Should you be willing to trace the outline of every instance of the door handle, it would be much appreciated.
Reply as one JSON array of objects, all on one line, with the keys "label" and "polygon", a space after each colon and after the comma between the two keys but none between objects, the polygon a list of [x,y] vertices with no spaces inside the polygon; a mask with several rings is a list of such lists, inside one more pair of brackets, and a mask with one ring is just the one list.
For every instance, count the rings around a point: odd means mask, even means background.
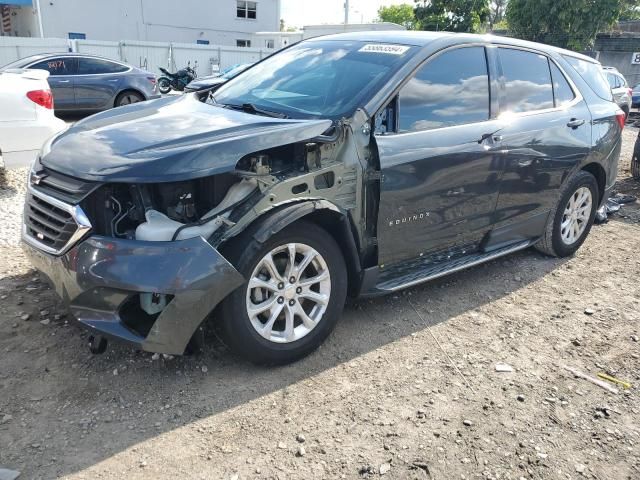
[{"label": "door handle", "polygon": [[58,80],[56,81],[52,82],[54,83],[68,83],[71,81],[69,80]]},{"label": "door handle", "polygon": [[572,118],[567,124],[567,126],[573,129],[577,129],[577,128],[585,123],[585,121],[584,119],[580,119]]}]

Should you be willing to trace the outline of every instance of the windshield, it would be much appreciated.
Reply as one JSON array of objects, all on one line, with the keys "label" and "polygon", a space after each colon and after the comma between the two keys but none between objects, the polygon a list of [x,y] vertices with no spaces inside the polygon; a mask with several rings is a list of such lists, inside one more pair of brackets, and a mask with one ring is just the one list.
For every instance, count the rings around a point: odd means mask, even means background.
[{"label": "windshield", "polygon": [[223,70],[223,71],[220,76],[221,78],[230,79],[234,77],[252,65],[250,64],[241,64],[239,65],[235,65],[227,69]]},{"label": "windshield", "polygon": [[318,117],[336,119],[351,115],[363,100],[383,84],[417,49],[409,46],[334,40],[303,42],[272,56],[253,67],[250,71],[231,80],[218,90],[210,101],[218,104],[238,107],[249,103],[257,108],[280,113],[293,118]]}]

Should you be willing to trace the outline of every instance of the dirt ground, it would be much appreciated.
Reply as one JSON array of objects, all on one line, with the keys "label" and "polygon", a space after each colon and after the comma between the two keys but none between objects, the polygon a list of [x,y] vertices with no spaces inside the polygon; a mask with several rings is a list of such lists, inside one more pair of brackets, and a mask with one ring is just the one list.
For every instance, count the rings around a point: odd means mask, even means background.
[{"label": "dirt ground", "polygon": [[[582,249],[571,259],[550,259],[531,249],[392,296],[349,303],[336,331],[319,351],[297,364],[279,368],[257,368],[233,356],[212,337],[203,353],[192,357],[158,358],[111,344],[106,354],[93,357],[86,347],[87,338],[24,259],[19,246],[5,239],[0,255],[0,466],[23,472],[20,479],[285,479],[384,478],[449,479],[640,479],[640,287],[640,204],[628,205],[605,225],[595,227]],[[603,371],[633,384],[631,388],[614,395],[562,369],[563,364],[593,375]],[[640,195],[640,184],[630,179],[629,162],[637,128],[625,129],[618,190]],[[5,204],[19,203],[24,172],[8,175],[0,185]],[[497,362],[512,365],[513,372],[496,372]]]}]

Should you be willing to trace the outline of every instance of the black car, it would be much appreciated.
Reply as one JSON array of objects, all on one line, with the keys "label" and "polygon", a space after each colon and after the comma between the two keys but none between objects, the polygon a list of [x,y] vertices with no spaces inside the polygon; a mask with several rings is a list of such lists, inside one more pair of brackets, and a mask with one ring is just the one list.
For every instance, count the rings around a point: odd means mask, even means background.
[{"label": "black car", "polygon": [[185,93],[192,93],[196,92],[199,97],[203,101],[207,99],[211,91],[215,90],[225,83],[250,67],[253,64],[247,63],[249,64],[237,64],[230,67],[215,75],[200,77],[197,78],[188,84],[184,89]]},{"label": "black car", "polygon": [[29,258],[70,305],[71,313],[98,338],[110,337],[150,352],[182,355],[204,320],[211,316],[230,346],[256,363],[287,363],[310,353],[330,334],[340,316],[346,296],[386,294],[530,247],[558,257],[572,255],[588,236],[596,211],[614,186],[625,114],[616,106],[599,64],[589,57],[543,45],[498,37],[422,32],[359,32],[311,39],[282,50],[226,83],[205,103],[189,95],[130,106],[84,119],[46,145],[30,176],[22,236]]}]

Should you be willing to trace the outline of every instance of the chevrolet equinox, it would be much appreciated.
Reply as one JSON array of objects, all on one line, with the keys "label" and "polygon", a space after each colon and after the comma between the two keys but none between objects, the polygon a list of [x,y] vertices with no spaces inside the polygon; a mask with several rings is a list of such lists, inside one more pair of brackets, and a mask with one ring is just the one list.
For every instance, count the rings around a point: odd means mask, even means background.
[{"label": "chevrolet equinox", "polygon": [[22,236],[29,259],[50,281],[78,321],[92,332],[94,350],[103,350],[109,337],[146,351],[182,355],[207,317],[212,317],[229,347],[255,363],[287,363],[310,353],[330,334],[341,314],[346,296],[385,294],[411,286],[530,247],[560,258],[571,255],[585,242],[597,210],[612,189],[616,176],[624,120],[598,63],[589,57],[544,45],[499,37],[427,32],[358,32],[309,39],[284,49],[249,68],[202,100],[191,94],[127,106],[88,117],[47,142],[30,172]]}]

